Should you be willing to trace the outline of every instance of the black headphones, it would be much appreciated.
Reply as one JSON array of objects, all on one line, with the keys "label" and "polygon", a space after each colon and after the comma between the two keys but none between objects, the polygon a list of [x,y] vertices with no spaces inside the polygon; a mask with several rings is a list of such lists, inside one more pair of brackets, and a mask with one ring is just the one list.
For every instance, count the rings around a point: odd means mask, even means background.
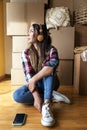
[{"label": "black headphones", "polygon": [[40,34],[37,36],[37,40],[40,42],[42,42],[44,38],[43,34],[42,25],[40,23],[40,31],[39,29]]}]

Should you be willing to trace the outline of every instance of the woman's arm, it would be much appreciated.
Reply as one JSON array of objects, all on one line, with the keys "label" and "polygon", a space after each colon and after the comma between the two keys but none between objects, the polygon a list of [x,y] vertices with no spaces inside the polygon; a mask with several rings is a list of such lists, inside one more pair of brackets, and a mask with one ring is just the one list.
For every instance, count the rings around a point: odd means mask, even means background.
[{"label": "woman's arm", "polygon": [[44,61],[42,66],[44,67],[38,72],[38,73],[33,76],[29,82],[29,88],[32,93],[35,89],[36,82],[44,77],[45,77],[53,73],[55,67],[57,67],[59,62],[58,54],[57,49],[53,47],[54,48],[51,48],[49,57],[47,56],[45,61]]},{"label": "woman's arm", "polygon": [[35,89],[37,81],[43,78],[44,77],[45,77],[53,73],[54,67],[44,66],[40,71],[31,78],[28,84],[29,86],[30,91],[33,92]]},{"label": "woman's arm", "polygon": [[37,74],[33,76],[33,77],[36,82],[44,77],[45,77],[53,73],[54,67],[44,66]]},{"label": "woman's arm", "polygon": [[27,82],[29,82],[29,81],[31,78],[35,73],[35,72],[30,61],[29,54],[29,49],[25,49],[27,50],[22,51],[21,60],[22,58],[22,64],[25,76]]}]

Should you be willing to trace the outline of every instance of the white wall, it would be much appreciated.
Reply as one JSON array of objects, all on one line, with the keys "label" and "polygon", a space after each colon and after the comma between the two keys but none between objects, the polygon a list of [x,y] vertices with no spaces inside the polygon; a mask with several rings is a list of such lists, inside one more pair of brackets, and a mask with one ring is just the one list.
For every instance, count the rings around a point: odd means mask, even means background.
[{"label": "white wall", "polygon": [[4,43],[5,47],[5,74],[11,74],[12,58],[12,38],[6,35],[6,2],[9,2],[11,0],[3,0],[4,12],[4,39],[5,45]]},{"label": "white wall", "polygon": [[6,36],[5,34],[5,74],[11,74],[12,62],[12,37]]}]

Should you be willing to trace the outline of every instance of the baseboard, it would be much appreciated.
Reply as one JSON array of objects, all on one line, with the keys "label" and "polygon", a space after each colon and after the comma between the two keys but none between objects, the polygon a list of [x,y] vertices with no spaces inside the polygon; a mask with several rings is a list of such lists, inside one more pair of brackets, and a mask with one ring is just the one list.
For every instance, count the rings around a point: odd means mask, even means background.
[{"label": "baseboard", "polygon": [[11,78],[11,74],[5,74],[5,78]]},{"label": "baseboard", "polygon": [[0,77],[0,81],[4,80],[5,79],[5,75],[1,76]]},{"label": "baseboard", "polygon": [[6,74],[2,76],[0,76],[0,81],[11,79],[11,75],[10,74]]}]

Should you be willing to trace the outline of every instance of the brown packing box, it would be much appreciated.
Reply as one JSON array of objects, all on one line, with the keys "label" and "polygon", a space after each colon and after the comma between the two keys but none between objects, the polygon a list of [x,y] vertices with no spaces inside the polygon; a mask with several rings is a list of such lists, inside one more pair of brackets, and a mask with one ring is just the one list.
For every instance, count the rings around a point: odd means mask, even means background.
[{"label": "brown packing box", "polygon": [[81,54],[75,54],[74,68],[74,86],[78,94],[85,95],[87,95],[87,62],[82,61],[82,59],[80,55]]},{"label": "brown packing box", "polygon": [[85,25],[81,25],[77,24],[79,25],[75,25],[75,46],[85,46],[86,45],[87,47],[87,26]]},{"label": "brown packing box", "polygon": [[57,30],[55,29],[51,29],[50,31],[52,39],[52,43],[58,50],[59,54],[59,58],[62,59],[73,59],[74,55],[74,51],[73,53],[74,47],[74,33],[75,35],[74,31],[75,33],[75,28],[73,27],[62,27]]},{"label": "brown packing box", "polygon": [[73,52],[74,48],[74,36],[75,28],[73,27],[63,27],[59,28],[59,30],[53,29],[50,30],[50,31],[52,39],[52,43],[58,50],[60,62],[58,70],[59,80],[60,78],[60,84],[63,85],[72,85],[73,81],[73,65],[74,51]]},{"label": "brown packing box", "polygon": [[43,24],[44,22],[44,3],[43,2],[41,3],[35,3],[33,2],[26,5],[26,11],[27,17],[26,15],[27,20],[27,24],[30,24],[31,22],[35,22],[39,24]]},{"label": "brown packing box", "polygon": [[10,2],[45,2],[43,3],[48,4],[48,0],[10,0]]},{"label": "brown packing box", "polygon": [[73,13],[73,0],[51,0],[51,6],[54,7],[61,6],[65,6],[69,8],[72,13]]},{"label": "brown packing box", "polygon": [[58,72],[57,73],[59,77],[60,83],[60,85],[72,85],[73,83],[73,60],[60,60],[59,66],[58,66],[57,70]]},{"label": "brown packing box", "polygon": [[30,22],[36,22],[41,24],[44,23],[44,4],[43,2],[35,3],[34,2],[30,3],[21,2],[20,4],[20,2],[14,3],[16,2],[12,2],[10,3],[6,3],[6,23],[7,35],[27,35],[28,30],[28,26],[32,23]]},{"label": "brown packing box", "polygon": [[6,3],[6,26],[7,28],[6,29],[7,33],[6,31],[7,35],[25,35],[27,31],[27,25],[25,15],[25,11],[24,13],[25,8],[25,4],[23,3],[19,4],[21,3]]}]

